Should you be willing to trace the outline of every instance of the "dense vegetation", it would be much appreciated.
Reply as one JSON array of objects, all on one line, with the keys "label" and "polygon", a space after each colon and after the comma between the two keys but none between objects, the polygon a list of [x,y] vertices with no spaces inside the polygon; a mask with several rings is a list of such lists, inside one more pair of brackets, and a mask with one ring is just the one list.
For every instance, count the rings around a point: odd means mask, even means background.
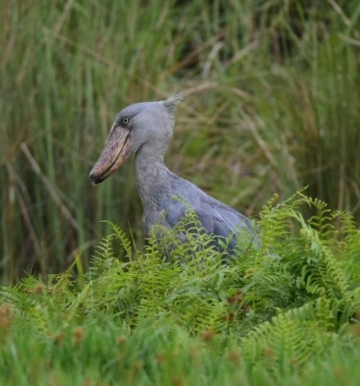
[{"label": "dense vegetation", "polygon": [[[330,212],[323,203],[298,194],[286,202],[274,206],[274,199],[262,210],[259,229],[262,245],[239,252],[227,265],[201,232],[188,232],[188,241],[172,252],[168,260],[164,260],[152,238],[143,251],[134,250],[130,241],[116,225],[112,225],[113,232],[100,243],[88,274],[79,273],[76,281],[69,272],[49,277],[46,283],[30,277],[15,287],[3,288],[1,292],[0,323],[0,382],[4,385],[143,385],[320,385],[357,385],[359,377],[360,341],[360,233],[348,213]],[[317,213],[307,221],[298,212],[302,204],[311,205]],[[180,227],[196,228],[196,219],[191,211]],[[122,253],[118,257],[113,250],[113,242],[122,245]],[[187,251],[197,249],[197,254],[190,257]],[[239,239],[239,246],[249,241]]]},{"label": "dense vegetation", "polygon": [[272,1],[267,0],[231,1],[119,1],[71,0],[65,1],[21,0],[0,2],[0,63],[1,67],[0,142],[0,252],[3,276],[10,282],[26,272],[59,272],[70,265],[78,254],[87,262],[95,243],[107,232],[100,222],[105,219],[117,223],[137,240],[142,242],[141,206],[136,196],[130,161],[115,175],[98,188],[92,187],[87,179],[89,171],[99,155],[115,114],[124,106],[137,101],[163,99],[175,91],[188,91],[188,96],[178,109],[175,135],[166,162],[172,170],[191,180],[211,194],[250,216],[255,216],[275,191],[284,199],[304,186],[309,186],[308,194],[328,202],[331,208],[351,211],[358,221],[360,216],[359,95],[359,24],[360,6],[358,0]]},{"label": "dense vegetation", "polygon": [[[0,385],[106,386],[111,385],[358,385],[360,352],[360,153],[359,106],[360,78],[360,5],[358,0],[307,0],[188,1],[7,0],[0,2],[0,118],[0,282],[11,285],[0,287]],[[209,193],[257,220],[260,242],[253,246],[241,235],[235,256],[224,265],[224,256],[213,250],[209,237],[203,234],[191,210],[174,232],[190,230],[188,241],[173,248],[167,260],[152,237],[143,245],[140,203],[135,194],[131,161],[97,189],[91,186],[86,176],[99,155],[114,116],[121,107],[138,101],[163,99],[175,91],[186,91],[188,96],[178,108],[175,135],[166,161],[171,169],[196,183]],[[177,241],[170,232],[162,241],[162,247]]]}]

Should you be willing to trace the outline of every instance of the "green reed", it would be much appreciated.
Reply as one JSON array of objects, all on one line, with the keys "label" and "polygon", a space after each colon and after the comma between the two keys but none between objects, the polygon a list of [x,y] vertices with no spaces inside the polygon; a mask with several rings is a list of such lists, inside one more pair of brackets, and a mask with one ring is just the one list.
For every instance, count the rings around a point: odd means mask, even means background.
[{"label": "green reed", "polygon": [[360,176],[359,135],[359,23],[360,7],[357,1],[248,1],[182,2],[157,0],[124,2],[86,0],[55,2],[27,0],[0,3],[1,48],[0,163],[0,222],[1,226],[0,243],[1,267],[4,279],[9,282],[31,270],[43,274],[63,270],[79,255],[85,268],[93,246],[107,229],[99,223],[103,220],[114,221],[130,231],[138,242],[142,240],[140,203],[136,195],[130,162],[97,189],[90,184],[86,176],[99,155],[113,118],[123,106],[138,101],[163,99],[173,92],[187,90],[189,95],[177,111],[178,123],[167,162],[174,171],[191,180],[211,194],[251,216],[255,215],[274,191],[286,197],[302,186],[309,185],[309,193],[325,200],[334,208],[351,210],[359,219]]}]

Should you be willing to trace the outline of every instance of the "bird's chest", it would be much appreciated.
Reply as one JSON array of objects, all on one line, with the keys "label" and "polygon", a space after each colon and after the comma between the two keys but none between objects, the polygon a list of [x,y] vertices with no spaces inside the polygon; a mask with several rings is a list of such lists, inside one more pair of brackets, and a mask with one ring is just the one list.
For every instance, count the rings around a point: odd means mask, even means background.
[{"label": "bird's chest", "polygon": [[144,231],[148,236],[150,233],[150,228],[157,225],[171,229],[176,225],[179,220],[183,217],[185,212],[185,208],[184,204],[178,196],[170,194],[172,192],[167,192],[164,194],[160,194],[154,199],[145,203],[144,208],[143,214],[142,221]]},{"label": "bird's chest", "polygon": [[152,226],[157,225],[162,225],[166,226],[166,220],[167,212],[165,207],[156,203],[152,203],[143,208],[145,209],[144,210],[142,218],[142,225],[145,233],[148,237],[150,234],[150,230]]}]

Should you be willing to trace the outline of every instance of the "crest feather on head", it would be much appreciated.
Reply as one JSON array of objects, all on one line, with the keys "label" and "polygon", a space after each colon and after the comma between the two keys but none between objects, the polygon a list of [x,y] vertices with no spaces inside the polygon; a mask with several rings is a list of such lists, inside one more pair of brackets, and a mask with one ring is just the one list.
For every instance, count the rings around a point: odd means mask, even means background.
[{"label": "crest feather on head", "polygon": [[179,93],[180,94],[174,94],[166,100],[162,102],[170,114],[174,114],[175,109],[177,104],[183,100],[184,98],[183,94]]}]

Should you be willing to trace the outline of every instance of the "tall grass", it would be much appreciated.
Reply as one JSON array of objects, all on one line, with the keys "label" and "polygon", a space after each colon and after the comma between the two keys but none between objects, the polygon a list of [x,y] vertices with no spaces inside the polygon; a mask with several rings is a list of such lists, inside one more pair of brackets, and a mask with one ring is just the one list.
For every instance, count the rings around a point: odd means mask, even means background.
[{"label": "tall grass", "polygon": [[87,179],[88,172],[99,154],[113,118],[121,107],[137,101],[162,99],[175,91],[188,90],[189,95],[178,111],[178,125],[167,163],[176,172],[190,179],[213,195],[249,215],[254,215],[274,191],[285,197],[301,186],[309,185],[309,193],[328,201],[333,208],[348,209],[359,219],[360,178],[359,81],[359,26],[360,6],[356,0],[322,1],[195,1],[186,3],[154,0],[133,2],[83,0],[51,1],[20,0],[0,3],[1,56],[0,155],[0,253],[4,280],[11,281],[30,269],[43,274],[64,269],[80,255],[85,263],[94,243],[104,234],[103,219],[113,221],[130,230],[136,240],[142,240],[140,203],[136,196],[130,162],[98,188],[92,188]]}]

